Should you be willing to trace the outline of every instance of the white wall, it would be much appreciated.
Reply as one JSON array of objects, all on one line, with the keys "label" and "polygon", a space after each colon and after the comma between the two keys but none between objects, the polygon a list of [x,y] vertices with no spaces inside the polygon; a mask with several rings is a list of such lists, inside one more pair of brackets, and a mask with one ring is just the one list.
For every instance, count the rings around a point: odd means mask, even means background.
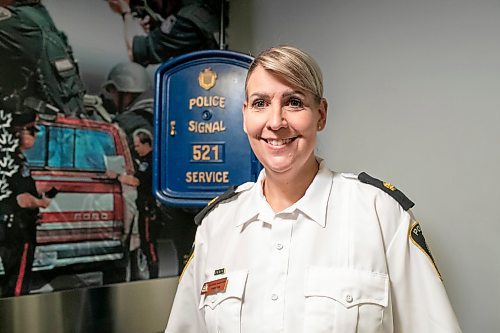
[{"label": "white wall", "polygon": [[319,152],[336,171],[366,171],[372,175],[391,182],[404,191],[417,204],[413,210],[419,219],[442,274],[448,293],[464,332],[500,332],[500,219],[498,210],[500,199],[500,3],[496,0],[348,0],[311,1],[297,0],[232,0],[229,48],[245,52],[256,52],[276,44],[289,43],[307,50],[317,59],[324,71],[327,98],[330,103],[328,127],[320,136]]}]

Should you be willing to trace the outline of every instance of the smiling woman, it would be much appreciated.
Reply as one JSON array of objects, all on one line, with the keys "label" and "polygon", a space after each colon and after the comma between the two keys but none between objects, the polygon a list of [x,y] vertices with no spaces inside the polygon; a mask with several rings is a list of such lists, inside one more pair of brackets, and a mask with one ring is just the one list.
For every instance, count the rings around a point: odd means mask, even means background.
[{"label": "smiling woman", "polygon": [[[277,73],[264,67],[260,64],[252,68],[248,76],[246,88],[247,98],[243,106],[244,120],[244,129],[248,136],[253,151],[266,170],[266,180],[264,184],[264,191],[267,200],[274,211],[279,211],[289,206],[302,197],[318,170],[318,163],[314,155],[314,151],[318,129],[324,128],[327,112],[327,104],[325,99],[314,95],[307,89],[293,86]],[[284,186],[275,186],[279,184]]]},{"label": "smiling woman", "polygon": [[282,332],[343,333],[366,332],[390,333],[395,332],[461,332],[420,227],[410,211],[413,203],[396,188],[363,173],[359,175],[332,172],[323,160],[314,154],[317,133],[326,126],[327,103],[323,96],[322,79],[319,67],[309,55],[294,47],[280,46],[263,51],[250,66],[246,81],[246,99],[243,106],[244,128],[252,148],[264,168],[255,183],[247,183],[231,190],[212,202],[194,219],[202,223],[197,231],[193,253],[183,273],[166,330],[167,333],[194,332]]}]

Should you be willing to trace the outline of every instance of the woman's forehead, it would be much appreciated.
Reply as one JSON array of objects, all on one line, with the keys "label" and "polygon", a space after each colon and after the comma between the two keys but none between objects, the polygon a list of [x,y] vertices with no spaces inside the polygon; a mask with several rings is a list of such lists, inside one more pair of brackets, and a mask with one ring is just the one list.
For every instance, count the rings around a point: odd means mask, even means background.
[{"label": "woman's forehead", "polygon": [[304,92],[304,89],[297,86],[293,83],[287,78],[271,70],[265,69],[259,65],[249,76],[247,82],[247,94],[250,87],[253,90],[261,91],[266,89],[280,87],[292,91],[299,91]]}]

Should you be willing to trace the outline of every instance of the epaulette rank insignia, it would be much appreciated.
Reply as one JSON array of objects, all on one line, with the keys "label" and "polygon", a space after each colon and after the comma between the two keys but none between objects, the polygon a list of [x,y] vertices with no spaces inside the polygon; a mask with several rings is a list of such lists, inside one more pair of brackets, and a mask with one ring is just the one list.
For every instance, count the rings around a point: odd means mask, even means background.
[{"label": "epaulette rank insignia", "polygon": [[358,175],[358,178],[361,182],[372,185],[380,189],[395,199],[403,208],[406,211],[414,206],[414,203],[393,185],[389,183],[382,181],[371,176],[364,172],[363,172]]},{"label": "epaulette rank insignia", "polygon": [[236,190],[237,186],[231,186],[228,190],[221,195],[216,197],[209,202],[206,207],[203,208],[194,218],[195,224],[200,226],[203,219],[203,218],[222,202],[238,194],[235,190]]}]

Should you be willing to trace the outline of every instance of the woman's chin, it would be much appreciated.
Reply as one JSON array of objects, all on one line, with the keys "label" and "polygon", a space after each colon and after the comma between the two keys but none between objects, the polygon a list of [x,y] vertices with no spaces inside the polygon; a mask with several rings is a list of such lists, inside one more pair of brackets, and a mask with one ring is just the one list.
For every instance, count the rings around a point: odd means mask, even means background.
[{"label": "woman's chin", "polygon": [[288,159],[274,159],[270,161],[266,161],[266,163],[263,163],[266,170],[266,171],[276,173],[285,173],[293,168],[293,162]]}]

